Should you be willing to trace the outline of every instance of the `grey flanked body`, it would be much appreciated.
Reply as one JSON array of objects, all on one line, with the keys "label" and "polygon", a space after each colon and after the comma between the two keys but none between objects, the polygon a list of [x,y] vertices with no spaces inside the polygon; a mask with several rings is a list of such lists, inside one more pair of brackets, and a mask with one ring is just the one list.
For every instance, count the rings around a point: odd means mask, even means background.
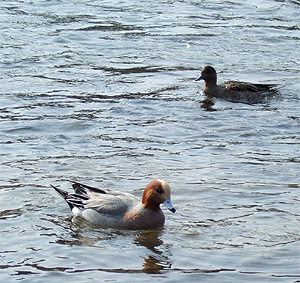
[{"label": "grey flanked body", "polygon": [[144,191],[142,201],[131,194],[118,191],[105,190],[86,185],[76,182],[71,182],[75,193],[69,193],[56,187],[52,186],[65,200],[68,204],[73,214],[83,218],[93,223],[110,227],[118,227],[134,229],[150,229],[164,226],[165,218],[164,214],[160,208],[160,204],[163,202],[170,211],[175,212],[175,209],[172,204],[170,198],[170,187],[165,181],[158,179],[149,183]]}]

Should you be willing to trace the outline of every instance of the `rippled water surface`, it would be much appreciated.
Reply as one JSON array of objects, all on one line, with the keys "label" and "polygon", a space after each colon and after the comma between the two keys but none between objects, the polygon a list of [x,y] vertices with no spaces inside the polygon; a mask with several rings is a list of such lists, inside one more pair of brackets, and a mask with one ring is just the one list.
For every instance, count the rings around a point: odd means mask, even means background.
[{"label": "rippled water surface", "polygon": [[[300,282],[299,216],[300,128],[299,83],[300,57],[300,1],[197,1],[193,0],[167,1],[36,0],[22,1],[5,0],[0,2],[1,37],[0,144],[0,282],[54,282],[65,280],[71,282],[197,282]],[[174,215],[165,209],[166,221],[163,230],[133,231],[99,227],[72,216],[66,203],[50,188],[50,183],[69,190],[69,179],[106,188],[125,191],[141,197],[144,187],[155,178],[165,179],[172,187],[172,201],[177,210]],[[252,105],[216,100],[208,108],[201,90],[204,82],[194,82],[204,64],[217,68],[219,82],[230,79],[281,85],[280,94],[263,103]]]}]

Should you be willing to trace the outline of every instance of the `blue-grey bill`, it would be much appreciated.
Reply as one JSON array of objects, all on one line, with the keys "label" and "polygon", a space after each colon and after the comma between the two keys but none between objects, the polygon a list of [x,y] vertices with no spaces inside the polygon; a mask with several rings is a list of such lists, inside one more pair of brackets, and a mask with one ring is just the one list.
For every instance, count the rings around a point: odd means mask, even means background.
[{"label": "blue-grey bill", "polygon": [[176,210],[173,206],[170,199],[166,199],[163,203],[171,212],[175,213]]}]

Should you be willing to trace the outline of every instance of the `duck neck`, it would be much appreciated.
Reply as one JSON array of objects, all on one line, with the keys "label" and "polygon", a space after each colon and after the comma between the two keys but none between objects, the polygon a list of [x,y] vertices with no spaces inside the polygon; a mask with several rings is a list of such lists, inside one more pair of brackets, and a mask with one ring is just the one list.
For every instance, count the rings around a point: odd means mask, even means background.
[{"label": "duck neck", "polygon": [[147,193],[147,191],[145,191],[142,198],[142,203],[144,206],[145,207],[151,210],[155,211],[159,211],[160,209],[159,203],[152,199],[150,194]]},{"label": "duck neck", "polygon": [[205,87],[213,87],[217,86],[217,78],[216,76],[212,76],[212,77],[206,79],[205,82]]}]

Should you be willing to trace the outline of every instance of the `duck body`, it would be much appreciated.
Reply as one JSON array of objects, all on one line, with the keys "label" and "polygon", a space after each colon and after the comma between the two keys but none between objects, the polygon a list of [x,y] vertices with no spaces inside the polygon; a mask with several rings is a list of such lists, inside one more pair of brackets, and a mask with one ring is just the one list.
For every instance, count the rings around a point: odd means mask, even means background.
[{"label": "duck body", "polygon": [[165,181],[158,179],[151,182],[146,188],[143,195],[142,202],[136,197],[131,194],[118,191],[105,190],[75,182],[71,182],[73,188],[76,193],[69,193],[56,187],[52,186],[65,200],[68,204],[73,214],[83,218],[90,222],[104,226],[111,227],[117,227],[133,229],[152,229],[164,226],[165,218],[164,214],[160,208],[160,204],[164,203],[170,211],[175,212],[175,209],[172,204],[170,198],[170,187]]},{"label": "duck body", "polygon": [[217,85],[217,76],[216,72],[214,68],[210,66],[207,66],[202,69],[201,74],[195,81],[204,80],[205,84],[203,90],[204,94],[208,96],[213,97],[224,99],[233,102],[256,103],[264,101],[269,95],[277,91],[275,84],[255,84],[247,82],[231,81],[227,81]]}]

